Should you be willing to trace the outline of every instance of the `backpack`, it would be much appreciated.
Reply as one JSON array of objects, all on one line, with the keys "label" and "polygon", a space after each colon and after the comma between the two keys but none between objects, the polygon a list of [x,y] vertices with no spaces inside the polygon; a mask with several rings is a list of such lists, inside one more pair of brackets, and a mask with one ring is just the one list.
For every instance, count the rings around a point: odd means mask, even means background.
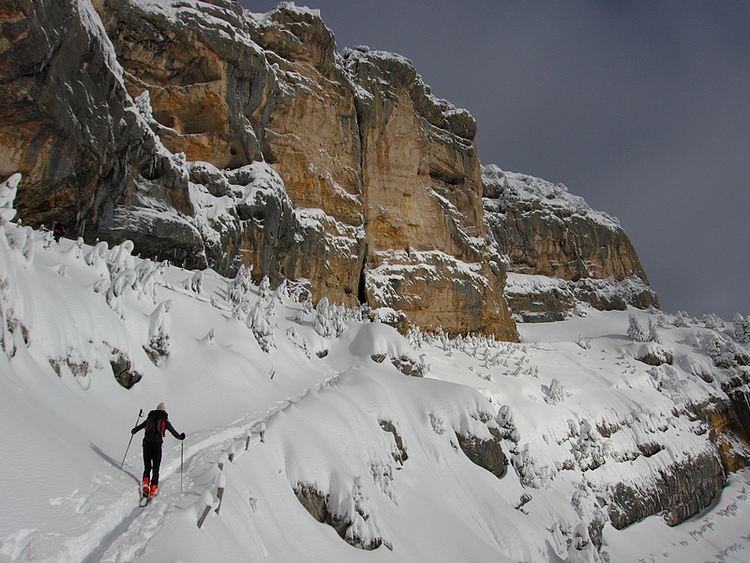
[{"label": "backpack", "polygon": [[159,437],[163,438],[165,434],[167,426],[167,413],[163,411],[151,411],[148,416],[146,423],[145,432],[147,434],[153,434],[158,433]]}]

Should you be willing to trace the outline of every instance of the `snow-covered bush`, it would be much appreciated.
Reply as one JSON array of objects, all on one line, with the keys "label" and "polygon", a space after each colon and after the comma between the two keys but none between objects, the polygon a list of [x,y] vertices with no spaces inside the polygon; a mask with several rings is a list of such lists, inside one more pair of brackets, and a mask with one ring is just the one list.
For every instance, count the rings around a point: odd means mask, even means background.
[{"label": "snow-covered bush", "polygon": [[687,312],[683,311],[678,311],[675,315],[673,321],[673,326],[678,328],[682,328],[686,327],[690,325],[692,320]]},{"label": "snow-covered bush", "polygon": [[100,241],[94,246],[86,254],[84,258],[85,263],[93,268],[97,269],[106,263],[106,259],[108,252],[108,244],[104,241]]},{"label": "snow-covered bush", "polygon": [[750,315],[745,317],[738,313],[734,319],[734,336],[737,341],[744,344],[750,344]]},{"label": "snow-covered bush", "polygon": [[137,282],[137,273],[131,269],[126,269],[117,275],[107,290],[106,299],[107,304],[122,318],[124,318],[124,306],[122,302],[122,296],[128,288],[132,288],[133,284]]},{"label": "snow-covered bush", "polygon": [[265,300],[259,299],[248,314],[246,321],[247,326],[251,329],[259,345],[264,352],[269,352],[271,348],[275,346],[274,332],[275,332],[275,310],[276,302],[273,298]]},{"label": "snow-covered bush", "polygon": [[543,384],[541,387],[545,402],[554,405],[564,400],[566,396],[566,393],[561,383],[557,379],[553,378],[549,386]]},{"label": "snow-covered bush", "polygon": [[717,315],[708,313],[703,316],[703,321],[706,328],[713,330],[721,330],[724,326],[724,321]]},{"label": "snow-covered bush", "polygon": [[324,337],[328,337],[332,335],[334,328],[331,321],[329,308],[331,308],[327,297],[323,297],[318,303],[315,308],[315,316],[313,320],[313,328],[318,334]]},{"label": "snow-covered bush", "polygon": [[514,417],[509,405],[501,406],[495,419],[501,439],[507,439],[517,444],[520,440],[520,435],[514,422]]},{"label": "snow-covered bush", "polygon": [[705,352],[713,361],[716,366],[722,368],[729,368],[737,365],[735,358],[736,352],[735,345],[717,333],[710,333],[705,337],[704,342]]},{"label": "snow-covered bush", "polygon": [[204,275],[202,271],[196,270],[191,277],[187,278],[182,284],[184,289],[191,292],[198,294],[202,293]]},{"label": "snow-covered bush", "polygon": [[252,265],[248,268],[243,264],[241,264],[234,279],[228,283],[227,292],[227,299],[230,304],[234,318],[240,320],[247,314],[247,310],[249,303],[250,292],[252,285],[252,277],[251,279]]},{"label": "snow-covered bush", "polygon": [[582,470],[596,469],[605,463],[608,451],[608,447],[602,442],[598,433],[588,420],[583,418],[578,425],[578,433],[577,440],[572,443],[571,447],[571,451],[576,462]]},{"label": "snow-covered bush", "polygon": [[627,335],[632,341],[637,342],[643,342],[647,341],[647,333],[643,329],[638,321],[635,316],[631,314],[628,318],[628,322]]},{"label": "snow-covered bush", "polygon": [[655,325],[654,325],[653,321],[649,317],[648,328],[647,341],[650,342],[661,344],[661,340]]},{"label": "snow-covered bush", "polygon": [[10,358],[14,357],[21,342],[28,347],[29,341],[29,334],[28,330],[22,323],[17,314],[15,305],[11,289],[10,275],[0,272],[0,349]]},{"label": "snow-covered bush", "polygon": [[109,252],[107,258],[107,264],[109,268],[111,276],[113,279],[122,272],[133,268],[134,264],[134,259],[132,256],[132,252],[134,248],[133,242],[129,240],[125,240],[119,245],[113,247]]},{"label": "snow-covered bush", "polygon": [[14,202],[19,184],[22,178],[21,174],[15,173],[0,184],[0,227],[6,223],[12,221],[16,214],[16,211],[14,207]]},{"label": "snow-covered bush", "polygon": [[149,317],[149,333],[148,342],[144,348],[148,355],[156,365],[160,365],[163,359],[169,355],[170,343],[170,318],[168,314],[172,304],[172,300],[165,300],[158,305],[154,311]]},{"label": "snow-covered bush", "polygon": [[552,478],[548,467],[539,465],[537,461],[529,454],[529,444],[526,442],[519,452],[512,456],[511,462],[519,477],[521,484],[526,487],[537,488],[545,488],[549,485]]},{"label": "snow-covered bush", "polygon": [[267,275],[263,277],[259,286],[259,294],[262,299],[266,300],[270,297],[271,293],[271,289],[269,277]]},{"label": "snow-covered bush", "polygon": [[275,292],[275,296],[274,297],[279,304],[283,303],[283,299],[286,297],[289,298],[288,291],[288,282],[284,278],[277,288]]}]

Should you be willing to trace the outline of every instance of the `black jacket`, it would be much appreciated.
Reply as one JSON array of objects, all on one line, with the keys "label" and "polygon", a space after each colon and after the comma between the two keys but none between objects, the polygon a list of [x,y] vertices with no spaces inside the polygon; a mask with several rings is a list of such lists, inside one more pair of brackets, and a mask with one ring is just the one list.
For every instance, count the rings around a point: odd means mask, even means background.
[{"label": "black jacket", "polygon": [[144,444],[151,443],[156,443],[161,444],[167,429],[177,439],[184,440],[184,434],[177,433],[168,420],[168,415],[165,411],[157,410],[151,410],[145,421],[133,429],[132,432],[134,434],[145,428],[145,433],[143,441]]}]

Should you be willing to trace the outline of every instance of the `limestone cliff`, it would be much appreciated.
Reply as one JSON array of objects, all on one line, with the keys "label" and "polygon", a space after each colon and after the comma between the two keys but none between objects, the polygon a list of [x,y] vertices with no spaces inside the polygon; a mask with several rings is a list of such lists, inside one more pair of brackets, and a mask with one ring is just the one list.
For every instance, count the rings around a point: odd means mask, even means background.
[{"label": "limestone cliff", "polygon": [[658,305],[658,299],[649,286],[646,274],[628,237],[616,219],[604,213],[591,209],[583,199],[569,193],[564,185],[551,183],[531,176],[503,171],[495,165],[483,167],[484,204],[486,220],[499,252],[507,257],[512,272],[506,295],[514,312],[525,321],[560,320],[582,300],[599,309],[624,309],[628,304],[643,308]]},{"label": "limestone cliff", "polygon": [[230,276],[241,262],[255,266],[253,275],[310,280],[315,295],[351,305],[360,302],[402,310],[411,322],[452,332],[480,331],[515,339],[515,328],[503,296],[504,270],[485,239],[480,167],[475,144],[476,123],[468,113],[432,96],[410,62],[399,56],[362,49],[338,54],[333,36],[315,11],[284,4],[269,14],[251,15],[232,1],[71,0],[64,2],[17,0],[2,21],[4,36],[15,39],[2,52],[2,173],[21,172],[24,176],[18,203],[23,219],[34,224],[61,218],[74,235],[112,240],[132,239],[140,253],[176,260],[194,268],[209,265]]}]

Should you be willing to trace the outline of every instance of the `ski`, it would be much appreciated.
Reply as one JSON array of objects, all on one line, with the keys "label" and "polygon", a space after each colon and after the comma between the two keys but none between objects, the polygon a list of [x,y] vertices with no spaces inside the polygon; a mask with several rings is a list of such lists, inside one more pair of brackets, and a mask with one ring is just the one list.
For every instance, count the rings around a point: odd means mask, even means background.
[{"label": "ski", "polygon": [[139,507],[144,507],[148,506],[154,497],[146,496],[144,498],[143,496],[139,502]]}]

